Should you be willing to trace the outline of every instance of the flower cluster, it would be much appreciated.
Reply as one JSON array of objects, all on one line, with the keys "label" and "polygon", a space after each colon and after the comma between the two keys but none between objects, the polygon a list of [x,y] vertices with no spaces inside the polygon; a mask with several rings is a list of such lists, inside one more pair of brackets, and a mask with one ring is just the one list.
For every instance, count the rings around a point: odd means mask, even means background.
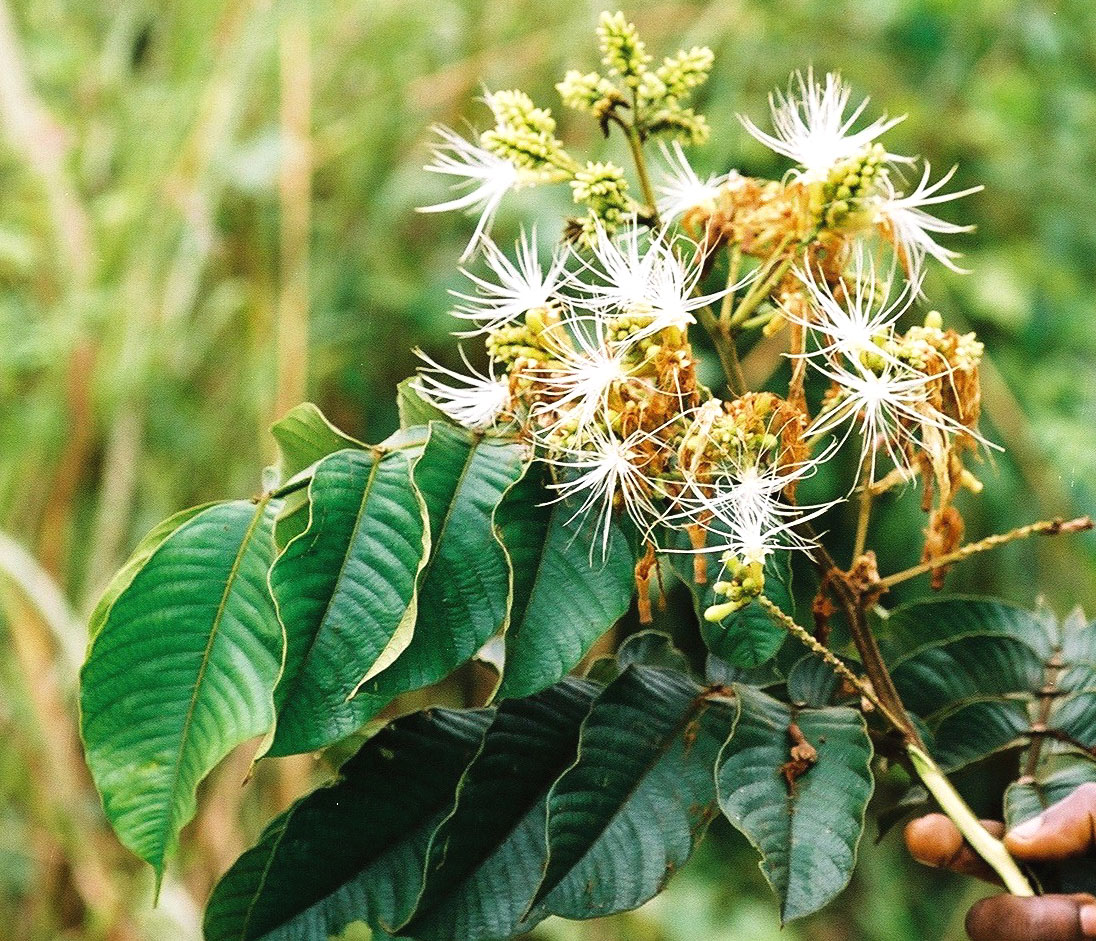
[{"label": "flower cluster", "polygon": [[[428,170],[455,175],[473,190],[431,209],[474,208],[481,214],[466,257],[480,249],[484,271],[464,270],[472,290],[456,294],[455,314],[469,327],[457,335],[485,337],[487,369],[457,372],[426,358],[416,389],[450,417],[471,428],[521,436],[554,471],[556,492],[592,530],[591,551],[607,552],[617,520],[630,520],[650,549],[640,564],[645,585],[655,548],[717,553],[723,566],[709,618],[721,620],[762,591],[766,562],[776,551],[813,549],[811,522],[833,503],[805,506],[796,501],[799,484],[851,441],[859,450],[860,473],[850,488],[874,495],[920,475],[928,521],[925,549],[927,561],[953,550],[963,530],[953,499],[958,488],[980,486],[963,462],[984,440],[977,431],[981,345],[974,336],[945,329],[935,310],[903,327],[921,298],[925,263],[929,257],[956,271],[957,254],[935,238],[968,229],[937,218],[925,209],[973,193],[978,187],[944,194],[954,169],[932,184],[927,163],[916,186],[907,191],[903,174],[914,161],[886,150],[879,138],[902,118],[862,119],[868,100],[850,109],[850,90],[837,75],[794,74],[788,91],[772,95],[772,133],[741,117],[750,134],[797,165],[779,181],[747,177],[733,170],[703,177],[693,169],[679,141],[660,143],[664,178],[652,187],[642,145],[654,133],[685,130],[694,143],[707,135],[707,124],[680,103],[705,80],[713,58],[706,48],[680,52],[656,67],[634,27],[620,14],[604,14],[598,32],[608,74],[569,72],[558,87],[565,104],[622,127],[634,157],[643,203],[632,198],[626,172],[613,162],[578,162],[557,141],[553,117],[520,92],[495,92],[485,98],[497,122],[475,145],[442,128],[443,145]],[[488,228],[502,194],[520,185],[565,180],[588,215],[565,223],[563,241],[544,259],[536,230],[521,236],[511,257],[490,239]],[[793,375],[786,396],[743,389],[737,357],[740,343],[756,329],[785,334]],[[690,334],[699,321],[709,331],[727,370],[731,396],[721,400],[699,382]],[[805,388],[811,374],[824,382],[825,394],[812,415]],[[718,288],[708,286],[727,259]]]}]

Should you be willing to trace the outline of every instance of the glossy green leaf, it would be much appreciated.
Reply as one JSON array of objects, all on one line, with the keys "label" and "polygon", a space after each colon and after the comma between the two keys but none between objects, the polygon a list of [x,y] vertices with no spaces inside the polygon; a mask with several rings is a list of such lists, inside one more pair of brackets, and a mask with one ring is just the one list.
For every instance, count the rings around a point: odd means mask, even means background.
[{"label": "glossy green leaf", "polygon": [[420,577],[416,623],[410,645],[392,665],[368,681],[345,707],[358,725],[373,716],[397,695],[438,682],[473,655],[506,624],[511,577],[507,556],[493,530],[492,516],[505,491],[522,473],[524,448],[511,440],[488,437],[436,422],[430,424],[429,441],[414,464],[413,479],[427,506],[432,550]]},{"label": "glossy green leaf", "polygon": [[549,850],[547,869],[533,905],[534,917],[551,913],[571,918],[590,918],[634,908],[656,895],[690,856],[715,811],[715,785],[712,772],[718,754],[734,723],[734,706],[725,700],[709,696],[686,676],[661,669],[631,666],[600,695],[583,725],[577,761],[557,782],[549,796],[547,829]]},{"label": "glossy green leaf", "polygon": [[291,541],[272,567],[270,581],[287,640],[284,674],[277,692],[280,712],[270,754],[283,755],[322,748],[355,731],[358,725],[344,705],[364,681],[390,665],[409,643],[416,615],[415,585],[429,548],[425,509],[411,481],[411,464],[405,452],[342,450],[318,463],[309,486],[310,523],[305,531]]},{"label": "glossy green leaf", "polygon": [[1027,703],[1017,699],[1000,699],[973,702],[950,714],[933,729],[932,753],[943,770],[950,773],[1003,750],[1021,747],[1027,744],[1031,726],[1031,720]]},{"label": "glossy green leaf", "polygon": [[[761,853],[761,868],[780,901],[782,919],[787,921],[810,914],[828,903],[847,885],[855,865],[858,845],[863,831],[865,811],[874,786],[870,767],[873,751],[861,713],[850,708],[798,709],[747,686],[736,686],[740,709],[734,733],[720,755],[716,774],[721,810]],[[788,726],[794,722],[817,752],[817,760],[789,783],[783,772],[792,744]]]},{"label": "glossy green leaf", "polygon": [[206,941],[298,941],[327,938],[359,919],[378,926],[403,924],[414,910],[421,890],[431,835],[452,810],[459,779],[480,746],[491,712],[433,710],[401,718],[374,736],[340,770],[339,779],[303,798],[269,825],[257,845],[241,856],[215,888],[207,907],[204,923]]},{"label": "glossy green leaf", "polygon": [[614,524],[605,558],[599,545],[591,549],[589,527],[578,528],[578,521],[569,522],[576,511],[570,503],[552,502],[556,494],[545,486],[549,479],[545,464],[537,462],[507,491],[495,513],[495,523],[510,558],[514,576],[510,621],[506,636],[506,661],[499,696],[525,696],[550,686],[576,666],[597,639],[626,612],[634,592],[634,554],[622,529]]},{"label": "glossy green leaf", "polygon": [[316,405],[306,402],[296,406],[271,426],[271,433],[278,445],[281,458],[280,470],[284,482],[331,454],[344,449],[368,449],[367,445],[355,439],[336,428],[322,413]]},{"label": "glossy green leaf", "polygon": [[421,396],[414,388],[415,378],[410,377],[400,382],[397,386],[397,407],[401,429],[416,426],[424,426],[433,421],[452,424],[452,420],[442,411]]},{"label": "glossy green leaf", "polygon": [[482,748],[463,777],[453,814],[437,830],[431,843],[425,886],[413,919],[399,933],[423,941],[480,941],[510,937],[532,927],[522,920],[542,878],[547,851],[546,838],[547,799],[550,787],[575,760],[582,720],[587,716],[599,686],[570,678],[534,696],[501,701]]},{"label": "glossy green leaf", "polygon": [[196,515],[215,504],[205,504],[178,512],[156,526],[142,539],[127,562],[113,577],[104,590],[89,619],[88,631],[90,641],[94,639],[102,627],[114,603],[153,554],[171,534]]},{"label": "glossy green leaf", "polygon": [[266,584],[274,552],[272,529],[276,506],[271,502],[236,501],[204,508],[175,528],[144,561],[109,607],[82,672],[81,725],[88,762],[109,818],[123,843],[162,873],[164,862],[175,846],[179,830],[194,814],[198,782],[235,746],[268,730],[274,721],[273,691],[282,661],[283,637]]}]

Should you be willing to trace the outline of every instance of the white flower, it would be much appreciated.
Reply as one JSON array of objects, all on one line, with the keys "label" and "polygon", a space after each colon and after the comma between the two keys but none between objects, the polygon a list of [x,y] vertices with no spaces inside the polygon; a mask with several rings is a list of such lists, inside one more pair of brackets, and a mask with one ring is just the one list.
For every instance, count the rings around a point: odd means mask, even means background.
[{"label": "white flower", "polygon": [[818,415],[807,432],[808,436],[820,436],[846,426],[839,439],[842,445],[856,426],[861,434],[861,467],[868,466],[870,471],[869,481],[874,481],[878,448],[882,447],[901,475],[908,477],[913,473],[905,445],[917,442],[917,431],[923,426],[936,429],[945,434],[962,433],[973,434],[970,430],[934,407],[929,401],[930,385],[940,375],[927,375],[911,368],[887,361],[879,372],[847,365],[841,362],[827,361],[825,366],[813,365],[841,389],[841,396],[835,404]]},{"label": "white flower", "polygon": [[[675,551],[711,553],[727,553],[741,563],[763,563],[775,551],[798,550],[810,554],[815,545],[813,540],[799,531],[799,527],[829,509],[834,503],[805,506],[799,506],[779,501],[780,490],[774,491],[767,485],[755,486],[745,481],[723,481],[710,495],[701,494],[690,504],[689,515],[703,526],[707,535],[707,543],[701,548]],[[766,483],[775,482],[776,474]]]},{"label": "white flower", "polygon": [[[596,312],[606,313],[615,309],[623,313],[651,317],[650,323],[632,335],[633,340],[651,336],[672,325],[682,329],[696,322],[691,312],[721,299],[728,289],[708,295],[693,296],[703,272],[697,251],[695,262],[685,265],[678,258],[673,246],[660,234],[651,237],[644,248],[638,227],[634,225],[617,238],[611,237],[601,228],[593,246],[594,263],[584,263],[597,280],[592,284],[575,279],[576,288],[585,294],[584,305]],[[743,286],[744,280],[733,288]]]},{"label": "white flower", "polygon": [[[836,73],[827,73],[824,86],[814,80],[813,70],[809,69],[806,78],[798,71],[791,76],[787,95],[777,90],[769,97],[775,136],[761,130],[747,117],[739,115],[739,119],[750,134],[771,149],[797,162],[803,169],[800,177],[805,183],[825,180],[832,169],[838,164],[862,153],[877,137],[903,120],[905,116],[890,119],[881,116],[860,131],[851,131],[870,100],[866,98],[845,118],[851,90]],[[887,159],[900,160],[904,158],[887,153]],[[793,84],[798,84],[798,94],[794,91]]]},{"label": "white flower", "polygon": [[812,316],[805,317],[789,309],[783,310],[786,318],[810,331],[816,341],[816,349],[800,354],[809,358],[820,356],[842,356],[862,368],[861,354],[870,353],[873,358],[894,359],[876,340],[890,338],[893,326],[910,307],[918,295],[920,279],[906,281],[901,291],[891,300],[893,273],[885,280],[878,279],[873,256],[858,242],[854,248],[851,269],[842,278],[841,301],[836,297],[833,288],[810,266],[794,269],[795,274],[803,284],[812,310]]},{"label": "white flower", "polygon": [[941,246],[930,233],[952,234],[972,231],[974,227],[949,223],[925,212],[922,207],[944,203],[970,195],[983,189],[981,185],[950,193],[939,192],[952,178],[958,167],[954,167],[934,183],[929,185],[930,165],[926,162],[921,180],[913,191],[907,195],[900,195],[887,177],[883,175],[883,194],[875,209],[874,223],[882,226],[900,252],[911,275],[920,270],[926,255],[931,256],[951,270],[960,273],[967,273],[955,264],[954,259],[961,257],[960,253]]},{"label": "white flower", "polygon": [[451,418],[468,428],[481,430],[492,426],[506,410],[510,402],[510,391],[507,377],[495,377],[493,362],[486,374],[474,369],[462,348],[459,354],[470,372],[466,375],[440,365],[421,350],[415,349],[415,354],[428,364],[429,369],[421,372],[412,385],[416,392]]},{"label": "white flower", "polygon": [[434,162],[423,167],[426,171],[458,177],[455,188],[472,187],[469,192],[454,199],[430,206],[418,208],[419,212],[438,212],[461,209],[477,210],[480,214],[474,233],[461,257],[462,261],[470,257],[488,232],[501,201],[507,192],[520,184],[521,173],[513,163],[467,140],[449,128],[440,125],[433,128],[444,142],[434,150]]},{"label": "white flower", "polygon": [[497,280],[492,281],[461,269],[473,283],[477,293],[473,295],[451,292],[464,302],[454,310],[455,316],[476,322],[478,328],[458,335],[467,336],[490,332],[512,322],[531,310],[548,306],[555,300],[561,287],[569,279],[565,269],[567,252],[556,252],[546,270],[541,267],[534,228],[531,237],[523,231],[515,247],[515,261],[509,260],[490,238],[483,238],[484,258]]},{"label": "white flower", "polygon": [[614,509],[619,505],[642,531],[649,531],[658,514],[652,503],[652,495],[658,492],[657,483],[646,469],[653,456],[650,448],[663,446],[653,435],[640,429],[620,440],[610,431],[599,431],[591,435],[586,446],[580,449],[569,449],[559,452],[561,456],[545,460],[562,471],[563,481],[548,485],[559,492],[559,500],[582,499],[568,523],[594,515],[594,538],[590,548],[600,541],[603,561],[607,557]]},{"label": "white flower", "polygon": [[668,149],[664,142],[659,145],[668,170],[663,182],[655,187],[661,195],[657,200],[657,211],[664,222],[670,221],[697,207],[704,207],[711,210],[718,195],[726,186],[742,182],[736,171],[720,175],[711,175],[702,180],[691,167],[679,142],[674,141]]},{"label": "white flower", "polygon": [[550,332],[545,335],[548,351],[554,356],[551,364],[532,371],[537,381],[550,395],[549,399],[534,407],[535,413],[561,412],[560,418],[549,430],[565,422],[573,426],[573,431],[581,433],[606,410],[608,393],[614,384],[628,379],[625,361],[629,345],[610,342],[604,334],[604,319],[595,318],[572,318],[561,323],[560,328],[567,330],[571,343],[560,341]]}]

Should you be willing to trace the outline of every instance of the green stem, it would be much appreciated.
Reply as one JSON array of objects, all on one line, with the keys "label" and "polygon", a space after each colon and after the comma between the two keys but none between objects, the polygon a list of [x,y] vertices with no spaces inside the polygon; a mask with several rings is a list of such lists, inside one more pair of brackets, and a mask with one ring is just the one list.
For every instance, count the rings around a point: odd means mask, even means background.
[{"label": "green stem", "polygon": [[654,230],[660,228],[661,224],[658,214],[656,202],[647,167],[638,130],[634,124],[625,127],[626,135],[632,155],[644,200],[649,208]]},{"label": "green stem", "polygon": [[945,813],[955,824],[967,842],[998,875],[1009,892],[1016,896],[1032,897],[1035,893],[1030,883],[1002,842],[990,834],[981,824],[976,816],[932,758],[916,745],[909,743],[905,748],[918,776]]},{"label": "green stem", "polygon": [[710,307],[706,306],[697,310],[699,321],[711,337],[725,375],[730,390],[735,396],[742,395],[746,390],[746,384],[739,360],[734,340],[726,331]]},{"label": "green stem", "polygon": [[740,268],[742,256],[740,247],[735,245],[729,254],[728,271],[726,283],[726,293],[722,301],[719,318],[720,324],[725,330],[728,326],[733,312],[736,293],[735,286]]}]

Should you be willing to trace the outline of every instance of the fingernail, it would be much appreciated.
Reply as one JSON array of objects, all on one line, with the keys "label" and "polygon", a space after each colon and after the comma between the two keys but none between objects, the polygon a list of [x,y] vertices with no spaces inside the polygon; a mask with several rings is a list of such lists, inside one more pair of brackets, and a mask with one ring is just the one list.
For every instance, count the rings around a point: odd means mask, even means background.
[{"label": "fingernail", "polygon": [[1096,904],[1086,904],[1079,909],[1079,919],[1082,930],[1085,936],[1089,938],[1096,938]]},{"label": "fingernail", "polygon": [[1009,833],[1010,838],[1026,841],[1031,839],[1038,831],[1041,828],[1043,821],[1042,815],[1038,815],[1014,827]]}]

